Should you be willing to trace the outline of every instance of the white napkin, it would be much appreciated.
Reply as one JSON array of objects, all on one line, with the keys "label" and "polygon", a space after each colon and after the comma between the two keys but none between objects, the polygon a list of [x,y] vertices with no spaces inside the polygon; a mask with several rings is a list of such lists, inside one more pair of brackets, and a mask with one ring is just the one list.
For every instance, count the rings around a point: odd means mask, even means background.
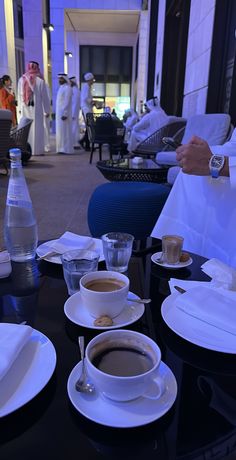
[{"label": "white napkin", "polygon": [[0,381],[8,371],[17,357],[24,346],[28,340],[32,332],[32,328],[30,326],[24,325],[5,323],[0,323]]},{"label": "white napkin", "polygon": [[185,293],[177,296],[175,300],[175,306],[183,311],[187,314],[218,328],[230,333],[236,335],[236,293],[234,293],[234,298],[222,294],[222,292],[230,292],[225,290],[210,289],[206,287],[197,286],[190,289]]},{"label": "white napkin", "polygon": [[182,280],[174,278],[171,278],[169,281],[169,285],[171,293],[177,293],[177,290],[173,287],[176,286],[180,287],[186,291],[194,287],[198,286],[202,286],[211,287],[211,282],[206,281],[206,282],[201,281],[187,280]]},{"label": "white napkin", "polygon": [[58,253],[58,254],[62,254],[67,251],[75,249],[88,249],[93,243],[93,238],[91,237],[78,235],[71,232],[67,231],[56,241],[54,243],[50,244],[50,251],[54,251]]},{"label": "white napkin", "polygon": [[215,258],[213,258],[205,262],[201,267],[202,271],[212,278],[212,283],[213,281],[215,285],[223,287],[223,288],[231,290],[236,291],[236,270],[226,264]]}]

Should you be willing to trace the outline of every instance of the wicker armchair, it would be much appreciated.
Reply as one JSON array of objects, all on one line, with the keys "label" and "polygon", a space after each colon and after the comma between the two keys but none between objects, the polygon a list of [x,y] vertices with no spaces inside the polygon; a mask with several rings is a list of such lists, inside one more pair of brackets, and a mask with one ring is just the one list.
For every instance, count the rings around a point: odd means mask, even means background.
[{"label": "wicker armchair", "polygon": [[186,119],[178,117],[170,116],[169,119],[168,124],[162,127],[144,140],[137,146],[136,150],[132,152],[132,156],[141,156],[151,158],[155,158],[157,152],[163,150],[165,147],[162,141],[163,136],[170,137],[174,137],[178,132],[178,139],[181,140],[184,133],[184,129],[186,124]]},{"label": "wicker armchair", "polygon": [[8,174],[8,170],[9,162],[8,156],[9,150],[11,147],[10,131],[12,123],[12,115],[10,110],[2,109],[0,111],[0,167],[4,169],[6,175]]},{"label": "wicker armchair", "polygon": [[102,158],[102,144],[108,144],[109,146],[110,159],[112,159],[112,155],[116,153],[121,153],[124,146],[123,143],[125,132],[125,128],[122,123],[119,119],[114,117],[108,113],[99,114],[93,113],[87,113],[86,118],[87,128],[89,140],[91,144],[90,163],[92,163],[93,155],[95,148],[95,144],[97,144],[99,149],[99,160],[103,159]]},{"label": "wicker armchair", "polygon": [[11,130],[10,135],[11,140],[12,144],[11,147],[15,147],[20,149],[21,150],[22,158],[22,164],[26,164],[27,162],[30,158],[32,154],[30,145],[28,142],[28,138],[31,125],[33,121],[32,119],[24,118],[22,120],[21,118],[19,125]]}]

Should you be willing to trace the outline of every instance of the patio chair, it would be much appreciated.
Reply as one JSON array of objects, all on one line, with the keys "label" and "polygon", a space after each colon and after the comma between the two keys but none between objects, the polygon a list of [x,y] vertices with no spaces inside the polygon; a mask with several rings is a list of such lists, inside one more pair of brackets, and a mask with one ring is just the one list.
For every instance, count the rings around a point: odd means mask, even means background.
[{"label": "patio chair", "polygon": [[138,145],[135,151],[132,152],[132,156],[141,156],[149,158],[155,158],[158,151],[163,150],[164,146],[161,139],[165,136],[168,137],[172,137],[177,135],[179,140],[181,141],[186,123],[186,119],[181,117],[169,116],[168,123],[153,133],[140,143]]},{"label": "patio chair", "polygon": [[22,157],[22,163],[23,165],[27,163],[27,162],[30,158],[32,154],[31,147],[29,143],[28,142],[28,138],[31,125],[33,121],[34,120],[23,117],[20,121],[19,125],[11,130],[10,135],[10,136],[12,143],[12,147],[15,147],[20,149],[21,151]]},{"label": "patio chair", "polygon": [[8,174],[8,170],[9,162],[8,156],[9,150],[11,147],[10,131],[12,123],[12,114],[10,110],[2,109],[0,111],[0,166],[3,167],[6,175]]},{"label": "patio chair", "polygon": [[[220,145],[226,142],[231,136],[233,128],[229,114],[220,113],[215,114],[200,114],[190,117],[187,121],[182,141],[183,144],[187,143],[193,135],[197,135],[207,141],[209,145]],[[156,154],[156,160],[159,165],[170,166],[167,177],[167,181],[172,186],[180,169],[180,168],[176,159],[176,155],[175,151],[169,151],[165,148]],[[175,139],[175,135],[171,137]]]},{"label": "patio chair", "polygon": [[113,117],[111,114],[107,113],[98,114],[94,113],[87,113],[86,118],[87,128],[89,140],[91,144],[90,161],[88,162],[92,163],[93,155],[96,148],[98,148],[94,146],[97,144],[99,149],[99,160],[102,161],[102,148],[103,144],[109,144],[109,149],[110,158],[111,160],[114,153],[122,153],[123,147],[124,147],[123,143],[125,132],[125,128],[120,120]]}]

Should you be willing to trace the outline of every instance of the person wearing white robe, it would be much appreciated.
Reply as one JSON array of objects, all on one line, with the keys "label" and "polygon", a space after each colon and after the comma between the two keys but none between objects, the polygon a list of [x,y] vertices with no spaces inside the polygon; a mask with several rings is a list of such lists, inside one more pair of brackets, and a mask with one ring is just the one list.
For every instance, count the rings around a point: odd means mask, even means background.
[{"label": "person wearing white robe", "polygon": [[[160,238],[165,234],[177,234],[184,237],[184,249],[208,258],[217,258],[223,262],[236,268],[236,240],[235,236],[236,218],[236,128],[230,140],[222,145],[208,147],[206,142],[195,136],[186,144],[177,149],[177,159],[182,169],[176,179],[166,202],[151,234],[152,237]],[[210,177],[209,160],[212,154],[225,155],[225,163],[218,179]]]},{"label": "person wearing white robe", "polygon": [[[95,104],[93,101],[92,90],[92,86],[95,80],[94,75],[90,72],[88,72],[84,74],[84,81],[85,81],[82,86],[81,93],[81,108],[85,122],[86,124],[86,117],[87,113],[92,113],[93,111],[93,107]],[[85,143],[85,148],[86,150],[90,150],[90,145],[88,137],[87,128],[86,131],[85,136],[81,144]]]},{"label": "person wearing white robe", "polygon": [[156,96],[145,103],[147,113],[143,115],[140,121],[135,124],[132,129],[127,148],[129,152],[135,151],[139,143],[141,142],[152,134],[166,124],[168,120],[168,116],[161,107]]},{"label": "person wearing white robe", "polygon": [[[50,117],[45,114],[44,115],[44,143],[45,147],[44,148],[45,152],[50,152],[51,149],[50,144]],[[46,83],[45,82],[47,90],[49,99],[51,102],[51,93],[49,85]]]},{"label": "person wearing white robe", "polygon": [[45,82],[42,75],[41,75],[38,63],[34,61],[30,61],[28,65],[27,72],[18,80],[18,105],[20,117],[28,118],[33,120],[30,130],[28,141],[32,150],[32,155],[41,155],[44,151],[44,117],[49,117],[50,107],[50,102]]},{"label": "person wearing white robe", "polygon": [[68,154],[73,154],[72,129],[72,90],[69,79],[66,74],[58,73],[59,83],[59,88],[57,93],[56,102],[56,149],[57,153]]},{"label": "person wearing white robe", "polygon": [[75,77],[70,77],[70,79],[72,90],[72,130],[73,144],[74,148],[78,148],[79,136],[79,122],[80,102],[80,91],[78,87],[77,82]]}]

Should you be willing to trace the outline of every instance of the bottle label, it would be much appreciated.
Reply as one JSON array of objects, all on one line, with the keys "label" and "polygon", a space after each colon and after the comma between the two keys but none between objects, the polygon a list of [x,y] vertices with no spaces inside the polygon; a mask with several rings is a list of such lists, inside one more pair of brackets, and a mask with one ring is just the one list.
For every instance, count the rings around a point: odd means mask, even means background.
[{"label": "bottle label", "polygon": [[15,206],[31,208],[32,204],[27,187],[26,186],[24,179],[18,178],[16,179],[12,178],[9,181],[8,191],[6,204],[10,206]]}]

